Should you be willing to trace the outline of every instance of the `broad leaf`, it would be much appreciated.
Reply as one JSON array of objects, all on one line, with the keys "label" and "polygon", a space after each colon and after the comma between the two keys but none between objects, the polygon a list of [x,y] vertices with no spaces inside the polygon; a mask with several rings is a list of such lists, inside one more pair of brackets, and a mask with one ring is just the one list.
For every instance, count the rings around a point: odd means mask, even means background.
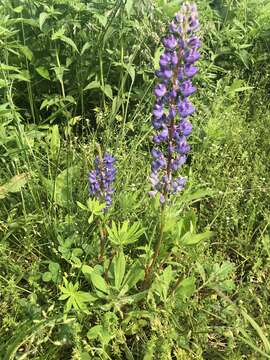
[{"label": "broad leaf", "polygon": [[91,279],[91,280],[93,284],[96,288],[104,293],[108,294],[109,293],[109,289],[105,281],[101,275],[97,272],[95,271],[96,270],[92,271],[90,275]]},{"label": "broad leaf", "polygon": [[1,186],[0,187],[0,199],[2,199],[6,197],[8,193],[15,193],[20,191],[22,187],[26,184],[29,178],[29,174],[27,173],[24,173],[16,175],[10,179],[7,183]]},{"label": "broad leaf", "polygon": [[193,277],[189,277],[181,281],[176,290],[176,295],[182,298],[187,298],[191,297],[196,289],[195,284],[196,280],[195,277],[191,276]]},{"label": "broad leaf", "polygon": [[41,66],[39,67],[37,67],[36,70],[37,71],[39,75],[48,80],[50,80],[50,77],[49,72],[45,67]]},{"label": "broad leaf", "polygon": [[124,286],[127,286],[127,290],[128,290],[135,286],[138,282],[139,281],[143,279],[144,275],[144,271],[139,261],[136,261],[131,267],[127,273],[123,282]]},{"label": "broad leaf", "polygon": [[115,257],[114,262],[114,276],[115,286],[119,291],[121,286],[125,273],[126,262],[124,253],[121,250],[118,255]]},{"label": "broad leaf", "polygon": [[206,232],[200,234],[196,234],[189,232],[186,233],[182,238],[180,242],[180,244],[185,245],[193,245],[197,244],[202,241],[208,239],[214,235],[214,233],[210,231],[206,231]]},{"label": "broad leaf", "polygon": [[56,160],[60,147],[60,137],[58,125],[54,125],[51,127],[50,140],[50,146],[51,156],[53,160]]}]

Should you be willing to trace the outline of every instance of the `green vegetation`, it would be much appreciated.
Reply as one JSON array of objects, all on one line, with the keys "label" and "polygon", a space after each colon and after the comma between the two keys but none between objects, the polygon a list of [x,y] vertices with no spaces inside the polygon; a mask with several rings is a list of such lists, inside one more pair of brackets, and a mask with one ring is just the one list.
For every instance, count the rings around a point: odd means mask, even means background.
[{"label": "green vegetation", "polygon": [[[159,255],[146,284],[145,271],[151,262],[160,230],[160,204],[148,196],[151,155],[153,89],[160,50],[160,40],[170,19],[179,8],[181,1],[151,0],[3,0],[0,5],[0,87],[1,91],[0,122],[0,359],[75,360],[104,359],[150,360],[189,359],[270,359],[270,312],[269,308],[270,240],[269,154],[270,122],[269,100],[270,67],[269,63],[270,5],[269,0],[198,0],[203,46],[201,51],[200,72],[196,79],[198,91],[193,100],[198,110],[192,118],[191,152],[183,171],[188,178],[187,187],[166,210],[163,238]],[[97,144],[117,157],[116,189],[112,208],[104,215],[98,202],[88,197],[88,173],[93,167]],[[105,242],[104,255],[100,254],[100,239]]]}]

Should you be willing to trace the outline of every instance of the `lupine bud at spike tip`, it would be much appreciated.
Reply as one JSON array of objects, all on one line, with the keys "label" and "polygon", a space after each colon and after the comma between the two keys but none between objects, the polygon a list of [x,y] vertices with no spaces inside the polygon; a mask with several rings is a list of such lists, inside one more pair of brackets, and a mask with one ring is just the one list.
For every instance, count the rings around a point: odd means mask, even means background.
[{"label": "lupine bud at spike tip", "polygon": [[192,131],[192,125],[187,119],[190,115],[194,113],[195,109],[188,97],[196,91],[196,87],[192,83],[192,77],[198,72],[198,68],[194,64],[200,57],[198,50],[201,45],[200,39],[194,34],[199,25],[198,19],[197,8],[195,4],[184,3],[181,9],[175,16],[170,24],[168,34],[163,37],[162,42],[164,46],[164,52],[161,54],[159,64],[161,68],[155,72],[159,83],[155,86],[154,93],[157,99],[153,108],[153,118],[152,123],[156,133],[153,137],[153,141],[156,145],[152,152],[153,159],[150,180],[153,189],[148,193],[152,196],[160,193],[160,202],[164,203],[169,196],[183,189],[186,182],[185,178],[177,176],[177,171],[186,161],[190,146],[187,141],[187,137]]},{"label": "lupine bud at spike tip", "polygon": [[101,202],[105,202],[106,204],[104,211],[107,211],[110,206],[112,202],[112,195],[114,191],[112,185],[115,179],[116,170],[114,166],[115,158],[106,152],[103,158],[97,156],[95,160],[95,170],[90,171],[88,176],[89,182],[89,190],[90,196],[94,196]]}]

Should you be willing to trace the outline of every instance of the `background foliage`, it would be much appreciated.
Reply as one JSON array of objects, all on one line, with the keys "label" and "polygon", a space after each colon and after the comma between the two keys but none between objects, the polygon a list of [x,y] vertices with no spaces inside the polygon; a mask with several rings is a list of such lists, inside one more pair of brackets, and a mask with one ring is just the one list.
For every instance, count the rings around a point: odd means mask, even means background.
[{"label": "background foliage", "polygon": [[[198,111],[193,119],[192,151],[185,172],[189,179],[188,187],[167,214],[165,237],[159,264],[149,290],[142,289],[144,269],[152,254],[158,227],[158,206],[148,198],[149,149],[151,145],[151,114],[154,74],[160,51],[160,41],[169,19],[179,7],[181,1],[151,0],[106,0],[100,1],[68,0],[3,0],[0,5],[0,95],[0,147],[1,157],[0,180],[0,358],[7,359],[244,359],[270,358],[269,271],[270,248],[269,225],[269,156],[270,116],[268,100],[269,94],[269,67],[270,5],[268,0],[198,0],[203,44],[200,73],[197,77],[198,94],[195,100]],[[88,201],[87,174],[93,163],[96,141],[116,155],[118,162],[117,190],[113,208],[105,220],[97,203]],[[106,255],[103,264],[99,260],[99,225],[104,221],[108,234]]]}]

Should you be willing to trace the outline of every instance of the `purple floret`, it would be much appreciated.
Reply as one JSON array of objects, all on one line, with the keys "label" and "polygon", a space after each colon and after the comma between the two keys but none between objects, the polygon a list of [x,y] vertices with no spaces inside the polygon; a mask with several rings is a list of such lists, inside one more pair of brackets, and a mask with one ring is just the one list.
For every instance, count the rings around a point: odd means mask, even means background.
[{"label": "purple floret", "polygon": [[165,84],[158,84],[157,86],[156,84],[155,90],[155,92],[154,90],[156,96],[159,98],[159,97],[163,97],[166,93],[166,88]]},{"label": "purple floret", "polygon": [[163,39],[163,45],[166,47],[164,48],[170,49],[174,49],[177,45],[177,40],[174,35],[169,35]]}]

